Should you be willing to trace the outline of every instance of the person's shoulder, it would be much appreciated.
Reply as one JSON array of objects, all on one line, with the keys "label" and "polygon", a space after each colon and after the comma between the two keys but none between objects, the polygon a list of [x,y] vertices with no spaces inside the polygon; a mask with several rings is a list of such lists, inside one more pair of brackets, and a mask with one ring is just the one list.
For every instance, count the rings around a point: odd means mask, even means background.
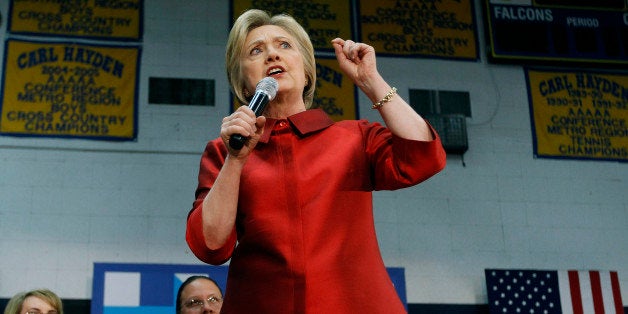
[{"label": "person's shoulder", "polygon": [[374,122],[364,119],[349,119],[347,120],[342,120],[335,122],[335,125],[340,127],[349,128],[360,128],[362,129],[367,128],[371,128],[375,127],[376,128],[382,127],[382,125],[378,122]]}]

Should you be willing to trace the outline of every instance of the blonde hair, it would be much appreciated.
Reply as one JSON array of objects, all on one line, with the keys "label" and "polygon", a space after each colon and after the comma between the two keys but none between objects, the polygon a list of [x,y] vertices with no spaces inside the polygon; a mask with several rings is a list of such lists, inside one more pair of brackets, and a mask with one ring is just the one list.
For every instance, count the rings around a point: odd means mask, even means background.
[{"label": "blonde hair", "polygon": [[38,289],[19,293],[13,296],[9,301],[4,311],[4,314],[20,314],[24,301],[29,297],[33,296],[38,298],[44,301],[54,308],[59,314],[63,314],[63,305],[61,299],[53,292],[47,289]]},{"label": "blonde hair", "polygon": [[258,27],[266,25],[272,25],[280,27],[294,37],[297,43],[298,49],[303,57],[305,75],[307,80],[307,84],[303,92],[303,99],[307,109],[310,107],[313,101],[316,83],[316,66],[313,46],[307,33],[303,27],[292,17],[286,14],[282,14],[271,16],[266,12],[258,9],[252,9],[246,11],[237,18],[230,32],[226,48],[226,65],[227,75],[232,91],[238,100],[244,104],[248,103],[247,98],[244,94],[244,79],[241,72],[240,59],[247,35],[252,30]]}]

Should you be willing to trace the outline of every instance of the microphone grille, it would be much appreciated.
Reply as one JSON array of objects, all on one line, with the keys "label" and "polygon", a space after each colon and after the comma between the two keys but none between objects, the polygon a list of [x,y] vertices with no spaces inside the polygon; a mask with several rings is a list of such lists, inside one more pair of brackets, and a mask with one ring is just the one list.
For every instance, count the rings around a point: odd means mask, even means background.
[{"label": "microphone grille", "polygon": [[271,77],[266,77],[259,81],[256,87],[256,91],[261,91],[267,94],[268,95],[270,100],[274,99],[277,93],[278,89],[278,84],[277,80]]}]

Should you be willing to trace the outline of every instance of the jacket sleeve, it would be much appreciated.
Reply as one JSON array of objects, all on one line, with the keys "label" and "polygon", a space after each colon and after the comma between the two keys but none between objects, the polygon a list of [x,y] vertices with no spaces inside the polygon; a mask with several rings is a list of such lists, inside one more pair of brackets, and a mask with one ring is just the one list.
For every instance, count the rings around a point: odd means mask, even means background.
[{"label": "jacket sleeve", "polygon": [[190,211],[187,218],[186,235],[186,241],[193,254],[203,262],[214,265],[219,265],[224,263],[230,259],[237,241],[237,235],[234,228],[229,238],[223,246],[214,250],[210,250],[205,244],[203,233],[202,216],[202,205],[204,199],[213,185],[226,157],[227,151],[222,142],[217,139],[208,143],[201,158],[198,179],[198,184],[195,195],[196,198]]},{"label": "jacket sleeve", "polygon": [[446,166],[446,155],[439,136],[432,126],[428,123],[434,139],[430,141],[409,140],[394,135],[388,129],[377,123],[365,124],[361,125],[365,139],[365,144],[368,156],[371,161],[371,173],[375,190],[393,190],[412,186],[424,181],[441,171]]}]

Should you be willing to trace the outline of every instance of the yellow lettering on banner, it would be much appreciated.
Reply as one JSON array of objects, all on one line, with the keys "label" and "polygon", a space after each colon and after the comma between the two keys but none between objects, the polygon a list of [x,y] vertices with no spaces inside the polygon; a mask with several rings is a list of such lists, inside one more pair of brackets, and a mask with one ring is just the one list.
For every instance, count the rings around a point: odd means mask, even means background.
[{"label": "yellow lettering on banner", "polygon": [[23,33],[52,36],[64,36],[96,38],[110,40],[114,39],[139,40],[141,35],[142,0],[77,0],[69,1],[13,0],[11,8],[10,17],[12,22],[9,26],[9,31],[15,33]]},{"label": "yellow lettering on banner", "polygon": [[4,91],[0,116],[0,133],[38,136],[71,136],[125,140],[133,139],[136,133],[135,128],[137,98],[137,62],[139,58],[139,49],[135,47],[109,47],[78,44],[32,42],[10,39],[7,43],[5,59],[5,75],[13,79],[4,81]]},{"label": "yellow lettering on banner", "polygon": [[358,21],[363,41],[373,45],[378,53],[411,56],[430,56],[460,59],[477,59],[475,26],[471,1],[446,0],[440,1],[406,0],[389,1],[363,0],[359,2],[359,14]]},{"label": "yellow lettering on banner", "polygon": [[560,72],[533,70],[527,70],[528,86],[533,88],[529,90],[534,130],[536,156],[547,157],[576,158],[628,161],[628,76],[617,74],[578,72]]},{"label": "yellow lettering on banner", "polygon": [[539,85],[539,89],[540,93],[544,96],[572,88],[572,84],[568,80],[567,76],[563,75],[564,76],[559,76],[546,80],[542,81]]},{"label": "yellow lettering on banner", "polygon": [[599,91],[603,93],[608,93],[616,97],[620,98],[624,100],[628,100],[628,88],[619,84],[619,83],[608,79],[604,77],[598,76],[591,74],[586,74],[580,73],[576,75],[576,80],[578,88],[591,89]]},{"label": "yellow lettering on banner", "polygon": [[111,57],[90,49],[86,49],[78,47],[64,47],[64,54],[63,61],[70,62],[75,62],[87,64],[103,70],[106,72],[118,77],[122,77],[124,65],[123,63]]},{"label": "yellow lettering on banner", "polygon": [[317,81],[320,80],[328,82],[338,87],[342,87],[343,73],[334,69],[330,67],[324,66],[318,63],[316,67]]},{"label": "yellow lettering on banner", "polygon": [[326,112],[333,120],[337,121],[349,119],[356,119],[357,115],[357,101],[355,97],[355,85],[349,80],[344,78],[344,75],[340,69],[335,59],[329,59],[317,58],[316,62],[317,84],[316,92],[312,108],[319,108]]},{"label": "yellow lettering on banner", "polygon": [[44,63],[51,62],[55,62],[58,60],[58,56],[54,52],[54,48],[50,47],[46,48],[39,48],[33,51],[23,53],[19,55],[17,61],[18,67],[22,69],[38,65]]}]

